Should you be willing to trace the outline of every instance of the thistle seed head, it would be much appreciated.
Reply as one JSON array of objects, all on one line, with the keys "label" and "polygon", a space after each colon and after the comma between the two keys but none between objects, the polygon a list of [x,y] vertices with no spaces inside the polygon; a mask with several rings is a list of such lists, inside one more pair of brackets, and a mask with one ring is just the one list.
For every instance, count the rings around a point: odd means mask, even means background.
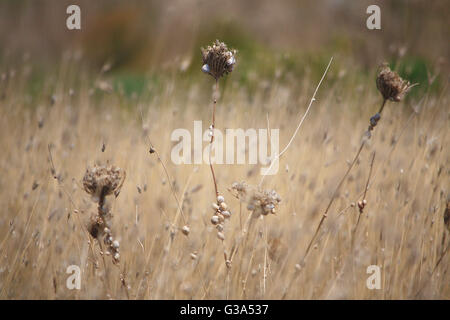
[{"label": "thistle seed head", "polygon": [[415,84],[411,85],[409,81],[403,80],[397,73],[393,71],[389,68],[387,63],[384,63],[381,67],[378,75],[376,81],[377,87],[380,92],[385,100],[390,100],[395,102],[399,102],[404,96]]},{"label": "thistle seed head", "polygon": [[213,45],[206,48],[201,48],[202,58],[203,62],[202,71],[213,76],[217,80],[221,77],[233,71],[234,66],[236,63],[235,54],[236,56],[236,50],[229,50],[226,44],[217,40],[213,44]]}]

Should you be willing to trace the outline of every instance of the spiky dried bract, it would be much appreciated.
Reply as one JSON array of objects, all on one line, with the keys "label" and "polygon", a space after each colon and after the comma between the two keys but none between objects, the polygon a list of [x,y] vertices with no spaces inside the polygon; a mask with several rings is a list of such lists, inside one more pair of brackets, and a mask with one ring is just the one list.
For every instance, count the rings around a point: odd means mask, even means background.
[{"label": "spiky dried bract", "polygon": [[85,191],[95,197],[105,196],[115,193],[113,194],[117,197],[119,194],[122,186],[126,176],[125,170],[115,166],[107,166],[99,165],[101,166],[94,165],[92,168],[88,167],[85,174],[83,178],[83,184]]},{"label": "spiky dried bract", "polygon": [[236,50],[229,49],[225,43],[216,40],[212,46],[209,46],[205,49],[201,48],[203,63],[202,71],[211,75],[217,80],[221,77],[233,71],[234,66],[236,62]]},{"label": "spiky dried bract", "polygon": [[381,67],[378,75],[376,81],[377,87],[384,99],[389,100],[396,102],[399,102],[404,96],[415,84],[411,85],[409,81],[404,80],[395,72],[390,69],[385,62]]},{"label": "spiky dried bract", "polygon": [[236,196],[241,200],[247,203],[247,209],[253,213],[253,217],[256,218],[262,215],[275,214],[277,206],[281,202],[281,198],[274,189],[263,190],[249,185],[244,182],[238,183],[234,182],[231,189],[236,192]]}]

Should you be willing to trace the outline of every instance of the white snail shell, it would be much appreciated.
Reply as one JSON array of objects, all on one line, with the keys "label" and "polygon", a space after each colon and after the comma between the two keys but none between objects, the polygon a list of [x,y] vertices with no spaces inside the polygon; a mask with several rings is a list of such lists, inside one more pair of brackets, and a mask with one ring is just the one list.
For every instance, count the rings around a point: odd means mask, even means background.
[{"label": "white snail shell", "polygon": [[210,68],[208,64],[204,64],[201,69],[204,73],[208,73],[210,72]]}]

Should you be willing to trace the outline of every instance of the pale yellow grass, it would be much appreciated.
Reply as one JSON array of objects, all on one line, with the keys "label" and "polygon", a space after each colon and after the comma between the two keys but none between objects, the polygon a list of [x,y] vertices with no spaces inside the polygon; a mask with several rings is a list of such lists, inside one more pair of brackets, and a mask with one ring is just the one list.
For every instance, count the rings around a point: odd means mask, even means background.
[{"label": "pale yellow grass", "polygon": [[[299,276],[294,278],[295,267],[300,261],[334,190],[356,152],[369,120],[382,102],[373,82],[361,86],[329,85],[326,80],[310,113],[290,148],[282,157],[278,174],[265,179],[264,186],[276,189],[282,198],[277,214],[255,221],[234,257],[231,268],[227,271],[223,256],[239,238],[248,215],[245,204],[241,204],[226,190],[235,181],[260,182],[259,167],[247,165],[215,165],[219,191],[225,195],[234,216],[225,225],[226,238],[223,246],[209,220],[215,195],[208,164],[175,166],[170,159],[171,148],[170,133],[177,128],[186,128],[193,133],[193,120],[202,120],[205,131],[210,124],[211,104],[197,93],[211,89],[206,81],[187,88],[175,82],[168,83],[164,92],[155,97],[144,96],[127,102],[116,94],[105,94],[97,103],[88,93],[90,88],[82,87],[69,97],[69,88],[60,82],[56,91],[56,103],[52,106],[44,93],[34,109],[23,107],[27,97],[20,84],[8,87],[0,109],[0,254],[0,298],[74,299],[280,299],[285,292],[288,299],[401,299],[417,297],[448,299],[450,295],[449,277],[450,255],[446,255],[432,275],[433,268],[450,240],[445,234],[443,214],[449,191],[449,121],[448,94],[425,95],[421,101],[388,104],[369,144],[341,189],[318,236]],[[218,102],[216,128],[267,128],[267,117],[271,128],[280,128],[280,150],[288,142],[311,97],[315,85],[309,78],[294,82],[289,87],[273,81],[261,86],[249,100],[246,92],[231,79]],[[92,212],[96,210],[95,204],[83,190],[80,182],[87,166],[97,161],[108,161],[126,170],[127,178],[120,194],[113,204],[113,232],[120,242],[121,262],[117,267],[106,257],[106,274],[97,243],[88,237],[85,227]],[[150,154],[148,136],[166,165],[190,228],[188,237],[180,232],[184,224],[162,166],[154,154]],[[351,250],[352,230],[357,221],[358,209],[350,205],[361,200],[369,173],[372,152],[376,154],[364,211]],[[82,270],[81,290],[66,289],[66,267],[77,264]],[[368,265],[381,266],[381,290],[369,290],[366,286]],[[61,182],[52,177],[48,148],[49,143],[57,177]],[[120,274],[125,275],[125,285],[121,281]],[[42,129],[37,125],[43,119]]]}]

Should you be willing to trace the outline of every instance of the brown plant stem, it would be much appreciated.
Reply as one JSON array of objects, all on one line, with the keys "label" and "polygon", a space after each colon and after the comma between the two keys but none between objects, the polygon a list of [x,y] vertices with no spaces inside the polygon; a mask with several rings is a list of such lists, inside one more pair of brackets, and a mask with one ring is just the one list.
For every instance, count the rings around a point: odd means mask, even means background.
[{"label": "brown plant stem", "polygon": [[212,127],[210,144],[209,157],[209,163],[211,171],[215,189],[216,197],[219,196],[218,188],[214,170],[211,160],[212,146],[214,140],[215,120],[215,113],[217,101],[218,89],[218,79],[216,79],[214,93],[213,103],[212,122]]},{"label": "brown plant stem", "polygon": [[[372,158],[370,166],[368,178],[365,187],[363,197],[363,202],[366,198],[367,190],[368,190],[369,184],[371,178],[372,172],[375,157],[375,153],[374,151]],[[352,241],[351,247],[353,248],[355,238],[357,229],[360,221],[360,219],[363,213],[363,208],[360,208],[359,211],[357,222],[354,229],[352,238],[351,242]]]},{"label": "brown plant stem", "polygon": [[[361,144],[361,145],[352,162],[343,177],[340,181],[333,194],[330,200],[315,232],[307,248],[304,256],[302,260],[302,262],[304,262],[309,252],[312,245],[312,244],[316,238],[319,231],[324,221],[328,215],[328,212],[335,199],[336,196],[343,183],[353,167],[362,151],[364,146],[366,142],[365,138]],[[378,113],[379,113],[380,115],[384,108],[385,104],[387,100],[385,99],[384,98],[382,104]]]},{"label": "brown plant stem", "polygon": [[383,99],[383,102],[378,112],[380,114],[381,114],[385,106],[387,100],[385,99]]},{"label": "brown plant stem", "polygon": [[[147,139],[150,145],[150,154],[155,153],[159,162],[160,162],[163,168],[165,174],[167,178],[172,194],[175,199],[177,203],[178,209],[182,216],[183,220],[185,224],[187,223],[187,219],[184,214],[182,207],[178,198],[176,194],[174,186],[173,186],[171,178],[165,165],[157,149],[156,149],[151,141],[149,136],[146,136]],[[143,117],[142,111],[143,110],[139,109],[142,123],[144,122]]]},{"label": "brown plant stem", "polygon": [[361,144],[361,145],[351,164],[347,170],[345,174],[340,181],[338,185],[334,191],[332,196],[323,214],[321,219],[311,240],[309,243],[303,258],[301,262],[304,262],[309,252],[312,245],[318,234],[320,229],[328,215],[329,210],[334,201],[339,190],[348,175],[359,157],[360,154],[365,144],[365,139]]},{"label": "brown plant stem", "polygon": [[[308,244],[307,248],[299,264],[300,268],[296,269],[296,271],[292,280],[288,285],[283,294],[282,299],[286,299],[285,298],[295,280],[299,275],[301,271],[312,246],[312,245],[317,237],[322,226],[328,215],[329,210],[331,207],[335,199],[337,194],[345,180],[357,161],[360,155],[367,140],[364,138],[354,158],[346,172],[342,178],[334,191],[330,200],[324,212],[314,233],[312,238]],[[387,100],[383,98],[383,101],[378,113],[381,115]]]}]

